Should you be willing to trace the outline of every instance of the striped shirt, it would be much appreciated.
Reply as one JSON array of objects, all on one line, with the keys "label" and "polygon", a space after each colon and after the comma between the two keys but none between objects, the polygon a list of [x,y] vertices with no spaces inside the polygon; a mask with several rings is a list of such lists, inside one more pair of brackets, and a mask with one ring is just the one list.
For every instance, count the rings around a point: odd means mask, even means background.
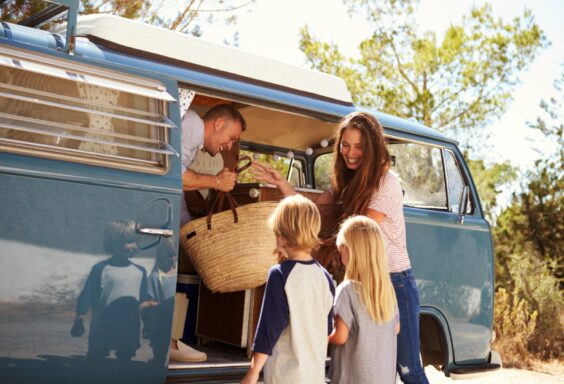
[{"label": "striped shirt", "polygon": [[397,309],[394,318],[381,324],[375,323],[366,310],[361,297],[358,293],[360,286],[355,286],[360,283],[345,280],[338,286],[335,299],[334,312],[345,324],[349,332],[349,336],[345,344],[334,346],[331,362],[330,376],[332,384],[395,384],[396,370],[397,338],[395,329],[399,321],[399,313]]},{"label": "striped shirt", "polygon": [[[379,224],[383,234],[388,263],[388,269],[390,273],[401,272],[410,268],[410,262],[407,250],[406,239],[406,230],[403,209],[403,192],[398,178],[393,172],[389,171],[383,176],[379,189],[373,193],[367,208],[386,215],[384,221]],[[335,191],[331,185],[328,190],[332,195]]]},{"label": "striped shirt", "polygon": [[368,208],[381,213],[385,215],[385,219],[379,225],[383,233],[388,262],[388,268],[390,273],[401,272],[410,268],[410,262],[407,250],[406,237],[406,228],[403,209],[403,194],[398,177],[389,170],[383,177],[378,190],[374,192],[368,205]]}]

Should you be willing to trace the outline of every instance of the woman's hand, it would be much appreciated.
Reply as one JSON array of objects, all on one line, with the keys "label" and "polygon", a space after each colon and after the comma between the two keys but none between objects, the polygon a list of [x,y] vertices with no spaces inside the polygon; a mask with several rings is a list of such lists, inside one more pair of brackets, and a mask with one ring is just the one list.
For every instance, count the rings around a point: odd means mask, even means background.
[{"label": "woman's hand", "polygon": [[263,182],[272,184],[277,186],[287,180],[280,174],[280,172],[273,168],[269,165],[265,164],[255,161],[254,160],[249,171],[259,182]]},{"label": "woman's hand", "polygon": [[249,171],[251,174],[257,181],[275,185],[279,188],[282,193],[286,196],[292,195],[296,193],[285,178],[281,174],[281,173],[269,165],[265,164],[255,161],[254,160],[251,167]]}]

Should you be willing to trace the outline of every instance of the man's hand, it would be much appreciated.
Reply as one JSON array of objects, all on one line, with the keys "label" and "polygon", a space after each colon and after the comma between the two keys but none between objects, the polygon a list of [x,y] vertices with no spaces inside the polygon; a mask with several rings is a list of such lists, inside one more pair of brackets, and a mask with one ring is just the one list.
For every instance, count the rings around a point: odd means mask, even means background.
[{"label": "man's hand", "polygon": [[231,171],[226,167],[216,175],[216,189],[223,192],[227,192],[231,191],[234,187],[237,179],[237,174]]}]

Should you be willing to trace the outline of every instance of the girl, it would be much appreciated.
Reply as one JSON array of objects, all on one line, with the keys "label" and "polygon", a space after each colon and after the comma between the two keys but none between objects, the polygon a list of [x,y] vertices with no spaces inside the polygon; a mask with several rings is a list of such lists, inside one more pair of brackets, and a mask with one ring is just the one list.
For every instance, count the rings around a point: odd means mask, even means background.
[{"label": "girl", "polygon": [[345,266],[345,279],[337,288],[334,310],[335,316],[335,328],[329,338],[329,342],[335,345],[331,363],[331,383],[395,383],[395,374],[397,335],[399,331],[399,319],[396,298],[388,272],[382,235],[378,226],[373,220],[363,216],[353,216],[344,222],[337,237],[337,246],[340,252],[342,261]]},{"label": "girl", "polygon": [[[391,159],[386,146],[383,128],[374,116],[368,113],[357,111],[345,116],[337,128],[333,152],[333,175],[332,186],[316,200],[316,204],[323,206],[331,204],[336,208],[338,222],[354,215],[365,215],[377,222],[380,226],[385,245],[388,267],[399,305],[401,331],[398,336],[397,364],[396,368],[403,383],[429,384],[419,358],[419,318],[420,310],[418,293],[407,250],[405,224],[403,212],[403,193],[397,176],[390,171]],[[270,166],[253,162],[253,172],[258,180],[277,185],[283,194],[290,195],[296,193],[284,177]]]}]

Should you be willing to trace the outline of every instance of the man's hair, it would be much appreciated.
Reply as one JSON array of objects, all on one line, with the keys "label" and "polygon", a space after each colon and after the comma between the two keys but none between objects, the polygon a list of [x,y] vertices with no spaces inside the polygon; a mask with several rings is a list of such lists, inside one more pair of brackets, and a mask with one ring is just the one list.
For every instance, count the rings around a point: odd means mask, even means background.
[{"label": "man's hair", "polygon": [[231,120],[240,122],[242,128],[242,132],[246,130],[246,122],[242,115],[233,105],[229,104],[220,104],[213,107],[207,111],[203,118],[204,121],[209,121],[218,118],[223,118]]},{"label": "man's hair", "polygon": [[320,242],[318,237],[321,225],[320,213],[317,207],[312,201],[301,195],[297,194],[285,198],[280,202],[271,216],[269,222],[276,236],[280,237],[286,240],[289,246],[293,249],[305,251],[310,251],[317,248]]}]

